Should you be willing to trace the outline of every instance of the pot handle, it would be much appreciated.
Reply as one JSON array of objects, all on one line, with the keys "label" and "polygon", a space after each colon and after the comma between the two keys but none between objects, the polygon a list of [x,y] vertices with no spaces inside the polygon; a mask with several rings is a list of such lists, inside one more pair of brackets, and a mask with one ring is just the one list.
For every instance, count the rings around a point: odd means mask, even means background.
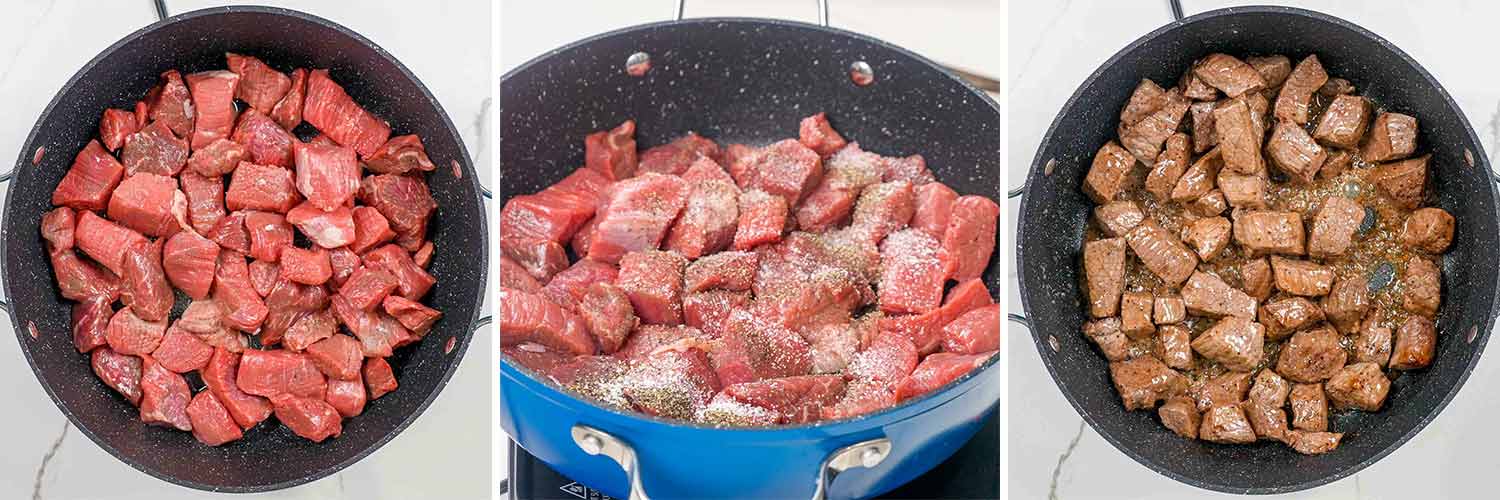
[{"label": "pot handle", "polygon": [[[817,0],[818,16],[818,24],[824,27],[829,27],[829,12],[827,0]],[[684,19],[686,0],[676,0],[674,14],[674,19],[680,21]]]},{"label": "pot handle", "polygon": [[[4,184],[8,183],[14,179],[16,173],[15,169],[5,171],[3,174],[0,174],[0,184]],[[0,309],[8,313],[10,310],[10,304],[8,298],[0,297]]]},{"label": "pot handle", "polygon": [[[634,450],[627,442],[599,429],[581,424],[575,424],[570,431],[576,445],[590,455],[604,455],[618,463],[627,476],[630,488],[628,500],[650,500],[642,484],[640,467]],[[892,444],[889,438],[879,438],[861,442],[838,449],[825,458],[818,473],[812,500],[824,500],[830,483],[841,472],[858,467],[874,468],[890,454]]]}]

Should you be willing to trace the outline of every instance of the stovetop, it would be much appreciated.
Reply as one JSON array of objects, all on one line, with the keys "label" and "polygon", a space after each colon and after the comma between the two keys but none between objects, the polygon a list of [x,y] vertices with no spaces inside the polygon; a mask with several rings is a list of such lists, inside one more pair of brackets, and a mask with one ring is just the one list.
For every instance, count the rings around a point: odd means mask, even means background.
[{"label": "stovetop", "polygon": [[[993,411],[977,434],[950,458],[927,473],[879,498],[888,499],[999,499],[999,411]],[[515,500],[610,500],[614,499],[558,473],[529,454],[512,441],[509,447],[509,484],[502,483],[502,496]]]}]

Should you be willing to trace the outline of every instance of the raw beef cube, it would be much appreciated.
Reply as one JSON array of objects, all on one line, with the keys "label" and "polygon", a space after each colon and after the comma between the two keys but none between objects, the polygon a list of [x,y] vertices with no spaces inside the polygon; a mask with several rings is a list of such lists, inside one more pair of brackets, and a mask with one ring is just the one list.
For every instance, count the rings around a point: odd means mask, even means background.
[{"label": "raw beef cube", "polygon": [[[329,305],[328,291],[324,287],[299,284],[280,276],[264,299],[268,312],[259,332],[260,345],[272,345],[282,341],[283,337],[294,324],[304,317],[324,309]],[[318,334],[317,330],[297,332],[312,337]],[[314,337],[303,344],[316,340]]]},{"label": "raw beef cube", "polygon": [[192,430],[193,436],[200,442],[209,446],[217,446],[240,439],[243,435],[242,431],[226,409],[210,391],[202,391],[194,395],[186,407],[186,411]]},{"label": "raw beef cube", "polygon": [[[341,286],[362,263],[361,258],[347,247],[341,247],[330,250],[330,261],[333,272],[331,276],[330,282],[334,287]],[[505,260],[502,255],[502,268]],[[502,281],[504,281],[505,274],[502,274]],[[539,290],[540,283],[536,286]]]},{"label": "raw beef cube", "polygon": [[961,354],[976,354],[998,350],[1000,334],[1000,311],[998,303],[966,312],[944,327],[943,351]]},{"label": "raw beef cube", "polygon": [[1231,287],[1216,275],[1200,271],[1194,271],[1182,288],[1182,294],[1184,305],[1188,312],[1193,314],[1214,317],[1232,316],[1253,320],[1256,316],[1256,300],[1244,292]]},{"label": "raw beef cube", "polygon": [[194,172],[188,171],[182,173],[178,179],[187,201],[187,218],[191,227],[199,234],[211,234],[218,223],[225,215],[224,198],[224,185],[221,177],[204,177]]},{"label": "raw beef cube", "polygon": [[359,106],[342,88],[330,78],[328,70],[316,69],[310,72],[307,79],[307,88],[302,113],[305,120],[339,144],[353,148],[362,156],[373,155],[389,138],[391,130],[388,124]]},{"label": "raw beef cube", "polygon": [[193,108],[196,116],[191,139],[191,145],[194,150],[201,148],[218,139],[229,137],[238,114],[234,102],[235,96],[241,76],[229,71],[216,70],[190,74],[185,77],[186,83],[192,94]]},{"label": "raw beef cube", "polygon": [[313,362],[315,366],[331,380],[357,380],[360,376],[361,363],[364,357],[359,342],[349,335],[335,334],[321,340],[317,341],[306,347],[304,355]]},{"label": "raw beef cube", "polygon": [[1429,319],[1421,316],[1411,316],[1398,328],[1394,345],[1388,367],[1394,370],[1413,370],[1423,368],[1430,365],[1434,356],[1437,334],[1434,323]]},{"label": "raw beef cube", "polygon": [[1395,160],[1406,157],[1415,151],[1418,126],[1415,118],[1404,114],[1383,112],[1377,115],[1370,130],[1370,136],[1359,153],[1368,162],[1381,162]]},{"label": "raw beef cube", "polygon": [[200,369],[207,365],[214,351],[213,347],[203,341],[193,334],[179,328],[171,327],[166,330],[159,345],[151,354],[153,359],[169,370],[178,373],[184,373]]},{"label": "raw beef cube", "polygon": [[1404,288],[1401,307],[1410,312],[1430,318],[1435,318],[1441,302],[1441,287],[1440,270],[1432,261],[1420,256],[1411,256],[1406,263],[1405,271],[1402,276],[1402,283]]},{"label": "raw beef cube", "polygon": [[193,151],[186,164],[186,170],[202,176],[215,178],[233,171],[241,161],[252,160],[249,150],[239,143],[227,138],[220,138],[203,147]]},{"label": "raw beef cube", "polygon": [[1298,332],[1283,344],[1275,369],[1277,373],[1293,381],[1305,383],[1319,383],[1334,375],[1346,362],[1347,354],[1341,344],[1342,336],[1326,325]]},{"label": "raw beef cube", "polygon": [[124,145],[126,137],[136,132],[141,124],[136,121],[132,111],[111,108],[104,111],[99,124],[99,136],[109,151],[115,151]]},{"label": "raw beef cube", "polygon": [[233,53],[226,53],[227,66],[231,71],[239,76],[239,83],[233,95],[261,112],[270,112],[283,98],[292,85],[291,78],[265,64],[257,58]]},{"label": "raw beef cube", "polygon": [[581,203],[591,208],[598,208],[599,199],[612,183],[600,173],[586,168],[576,168],[571,174],[541,192],[541,193],[578,199]]},{"label": "raw beef cube", "polygon": [[353,417],[361,414],[367,401],[366,391],[363,380],[330,380],[323,399],[336,410],[343,417]]},{"label": "raw beef cube", "polygon": [[704,181],[692,186],[688,198],[679,218],[672,226],[663,244],[666,249],[672,250],[688,258],[693,259],[728,248],[731,244],[735,235],[738,216],[738,203],[739,190],[731,183],[719,181]]},{"label": "raw beef cube", "polygon": [[848,220],[859,196],[865,187],[880,182],[888,159],[873,153],[862,151],[856,142],[843,147],[824,161],[824,177],[796,210],[798,226],[805,231],[820,232],[844,223]]},{"label": "raw beef cube", "polygon": [[867,320],[853,323],[831,323],[811,327],[801,330],[804,339],[808,342],[812,364],[812,374],[838,374],[843,373],[855,356],[860,346],[860,337],[868,330],[876,327],[876,322]]},{"label": "raw beef cube", "polygon": [[879,285],[879,305],[881,310],[890,313],[922,313],[935,309],[940,305],[946,276],[939,255],[938,241],[918,230],[908,229],[891,234],[881,245],[882,272]]},{"label": "raw beef cube", "polygon": [[778,422],[786,424],[798,424],[820,420],[823,408],[837,403],[843,395],[846,382],[839,375],[807,375],[772,379],[724,386],[723,394],[742,403],[769,410],[778,415]]},{"label": "raw beef cube", "polygon": [[91,356],[91,367],[98,378],[106,385],[124,397],[133,405],[139,405],[142,397],[140,382],[142,374],[142,358],[117,353],[107,347],[101,347],[93,350]]},{"label": "raw beef cube", "polygon": [[111,195],[124,176],[124,167],[96,141],[91,141],[76,155],[72,165],[52,194],[51,203],[57,206],[65,206],[82,211],[86,210],[101,211],[105,209]]},{"label": "raw beef cube", "polygon": [[1235,98],[1247,93],[1257,91],[1268,87],[1261,75],[1255,68],[1235,57],[1219,53],[1215,53],[1201,59],[1193,65],[1192,72],[1205,83],[1224,92],[1229,98]]},{"label": "raw beef cube", "polygon": [[916,186],[936,181],[935,177],[926,166],[925,159],[919,154],[914,154],[906,157],[882,157],[883,166],[882,181],[886,182],[901,181],[909,182]]},{"label": "raw beef cube", "polygon": [[267,113],[279,125],[286,130],[294,130],[302,121],[304,99],[306,95],[306,82],[308,73],[306,69],[298,68],[291,73],[291,84],[285,96]]},{"label": "raw beef cube", "polygon": [[213,283],[220,247],[211,241],[191,231],[183,231],[167,238],[162,250],[162,266],[171,285],[181,290],[190,297],[196,300],[206,299]]},{"label": "raw beef cube", "polygon": [[720,152],[719,147],[712,141],[690,131],[689,133],[669,143],[647,149],[639,154],[638,173],[653,173],[673,175],[679,175],[686,171],[699,157],[718,157]]},{"label": "raw beef cube", "polygon": [[1431,154],[1420,157],[1404,160],[1399,162],[1383,164],[1375,168],[1370,176],[1381,192],[1390,198],[1403,208],[1410,210],[1421,206],[1424,196],[1424,191],[1427,180],[1427,164]]},{"label": "raw beef cube", "polygon": [[674,221],[687,203],[690,187],[678,177],[648,173],[613,184],[603,196],[606,201],[600,210],[588,257],[610,263],[618,262],[620,257],[630,252],[654,249],[659,245]]},{"label": "raw beef cube", "polygon": [[610,283],[593,283],[588,289],[578,306],[578,313],[586,323],[603,353],[607,354],[614,353],[623,344],[638,320],[627,295],[617,287]]},{"label": "raw beef cube", "polygon": [[1300,126],[1286,122],[1278,122],[1266,147],[1273,164],[1292,177],[1306,183],[1311,182],[1328,157],[1327,152]]},{"label": "raw beef cube", "polygon": [[243,429],[249,429],[269,416],[272,411],[271,405],[266,399],[248,394],[240,390],[235,380],[240,362],[240,355],[218,347],[208,364],[200,373],[208,392],[221,402],[234,420]]},{"label": "raw beef cube", "polygon": [[249,349],[244,352],[241,358],[236,378],[236,384],[240,390],[250,394],[274,398],[279,395],[289,395],[305,397],[321,397],[326,388],[326,378],[306,355],[285,350],[269,350]]},{"label": "raw beef cube", "polygon": [[292,245],[294,237],[292,226],[288,224],[285,217],[279,214],[259,211],[251,211],[246,213],[245,224],[250,236],[250,257],[271,262],[277,262],[284,247]]},{"label": "raw beef cube", "polygon": [[263,297],[269,294],[276,283],[276,280],[282,275],[281,266],[274,262],[259,260],[253,260],[248,266],[251,283],[257,294]]},{"label": "raw beef cube", "polygon": [[349,245],[349,249],[356,253],[363,253],[368,250],[395,238],[395,233],[391,228],[386,218],[375,209],[367,206],[357,206],[352,211],[352,217],[354,221],[355,233],[354,239]]},{"label": "raw beef cube", "polygon": [[593,354],[597,349],[589,335],[586,324],[564,309],[537,294],[502,288],[499,293],[500,309],[499,319],[502,347],[517,345],[524,342],[534,342],[558,351],[576,354]]},{"label": "raw beef cube", "polygon": [[[246,160],[263,165],[271,165],[290,168],[294,165],[294,148],[299,143],[293,135],[259,110],[251,109],[242,114],[231,138],[239,144],[243,144],[249,156]],[[225,165],[226,170],[234,168],[238,163]]]},{"label": "raw beef cube", "polygon": [[694,261],[688,265],[684,274],[684,292],[691,293],[714,289],[741,291],[750,289],[756,274],[759,262],[759,254],[754,252],[730,251],[705,256]]},{"label": "raw beef cube", "polygon": [[71,307],[71,332],[75,347],[81,353],[87,353],[99,347],[107,345],[106,337],[109,323],[113,314],[109,298],[103,297],[93,297],[74,303]]},{"label": "raw beef cube", "polygon": [[152,122],[160,122],[178,137],[187,138],[193,133],[196,107],[192,101],[192,95],[178,70],[169,70],[161,74],[161,82],[148,93],[145,100],[150,110],[149,117]]},{"label": "raw beef cube", "polygon": [[1252,255],[1273,254],[1300,255],[1304,253],[1305,237],[1301,215],[1295,212],[1280,212],[1256,210],[1249,210],[1235,216],[1233,230],[1235,242],[1250,251]]},{"label": "raw beef cube", "polygon": [[1303,125],[1309,123],[1311,98],[1314,93],[1328,81],[1328,77],[1315,53],[1300,61],[1289,75],[1278,94],[1274,108],[1274,116],[1280,121]]},{"label": "raw beef cube", "polygon": [[432,171],[436,168],[426,153],[425,147],[417,135],[404,135],[391,138],[386,142],[373,154],[365,158],[365,165],[373,172],[380,173],[403,174],[414,170],[421,171]]},{"label": "raw beef cube", "polygon": [[823,175],[823,163],[817,152],[810,149],[793,139],[786,139],[760,149],[754,156],[751,168],[755,173],[747,188],[760,190],[783,197],[792,205],[796,205],[818,185]]},{"label": "raw beef cube", "polygon": [[365,311],[373,310],[385,297],[397,289],[398,283],[396,277],[382,268],[361,265],[339,289],[339,294],[347,299],[352,306]]},{"label": "raw beef cube", "polygon": [[1123,191],[1123,184],[1136,161],[1129,151],[1121,147],[1115,141],[1110,141],[1099,149],[1093,159],[1092,164],[1084,180],[1084,192],[1097,204],[1103,204],[1113,200]]},{"label": "raw beef cube", "polygon": [[436,279],[415,263],[407,252],[397,245],[386,245],[369,252],[363,257],[365,265],[383,269],[396,278],[399,294],[407,299],[420,300],[431,288],[436,283]]},{"label": "raw beef cube", "polygon": [[674,325],[682,323],[681,300],[683,286],[682,276],[687,260],[674,253],[660,251],[631,252],[620,259],[620,269],[616,284],[628,295],[643,323]]},{"label": "raw beef cube", "polygon": [[225,202],[228,209],[232,211],[247,209],[285,213],[298,203],[299,198],[293,183],[293,172],[285,168],[242,162],[233,172],[225,197]]},{"label": "raw beef cube", "polygon": [[1332,101],[1322,115],[1312,136],[1324,144],[1345,149],[1353,149],[1357,148],[1369,125],[1372,105],[1364,97],[1352,95],[1340,95]]},{"label": "raw beef cube", "polygon": [[759,190],[748,190],[740,196],[739,218],[733,244],[733,250],[749,250],[761,245],[779,241],[787,219],[788,205],[785,199]]},{"label": "raw beef cube", "polygon": [[[872,246],[877,245],[888,235],[907,226],[915,211],[915,198],[912,184],[907,181],[894,181],[867,186],[856,203],[851,227],[856,228],[865,239],[864,243]],[[950,226],[955,221],[950,220]]]},{"label": "raw beef cube", "polygon": [[306,198],[307,202],[324,211],[330,211],[348,204],[352,201],[360,186],[360,167],[356,159],[354,150],[346,147],[297,144],[294,149],[297,190]]},{"label": "raw beef cube", "polygon": [[335,408],[323,399],[323,393],[312,397],[301,397],[284,395],[271,399],[277,419],[295,434],[314,442],[321,442],[330,437],[338,437],[342,431],[341,416]]},{"label": "raw beef cube", "polygon": [[191,389],[181,375],[172,372],[150,357],[145,357],[140,382],[142,396],[140,402],[140,418],[144,423],[175,428],[184,431],[192,431],[192,426],[187,411],[187,407],[192,397]]},{"label": "raw beef cube", "polygon": [[1190,101],[1176,88],[1168,91],[1147,116],[1137,122],[1129,124],[1121,122],[1117,130],[1121,145],[1132,154],[1137,161],[1149,165],[1157,159],[1164,143],[1177,129],[1179,124],[1189,109]]},{"label": "raw beef cube", "polygon": [[164,123],[158,121],[142,127],[139,131],[127,137],[121,153],[121,157],[127,176],[143,172],[170,176],[175,175],[183,169],[189,157],[189,146],[187,141],[174,136]]},{"label": "raw beef cube", "polygon": [[587,292],[588,288],[595,283],[604,283],[615,284],[618,274],[618,269],[612,265],[589,259],[581,259],[566,269],[556,274],[541,290],[541,294],[553,302],[567,309],[574,309],[577,304]]},{"label": "raw beef cube", "polygon": [[1365,217],[1364,207],[1354,200],[1339,196],[1330,196],[1324,200],[1313,219],[1307,235],[1307,251],[1309,256],[1316,258],[1324,258],[1344,255],[1353,244],[1355,234]]},{"label": "raw beef cube", "polygon": [[233,252],[220,252],[213,287],[212,298],[222,306],[226,312],[224,319],[225,325],[244,332],[254,332],[265,319],[268,309],[260,296],[256,293],[250,280],[248,268],[243,255]]},{"label": "raw beef cube", "polygon": [[672,348],[700,346],[709,340],[700,330],[686,326],[640,325],[628,336],[626,340],[613,355],[616,358],[627,361],[641,361],[655,352]]},{"label": "raw beef cube", "polygon": [[1196,338],[1191,344],[1194,351],[1203,356],[1219,363],[1230,370],[1246,372],[1253,370],[1260,361],[1263,354],[1262,349],[1264,341],[1264,327],[1258,323],[1240,317],[1230,316],[1222,319]]},{"label": "raw beef cube", "polygon": [[889,383],[857,379],[847,384],[844,397],[835,405],[823,409],[822,417],[826,420],[831,420],[849,418],[878,411],[895,405],[896,401],[893,389]]},{"label": "raw beef cube", "polygon": [[347,206],[340,206],[330,211],[323,211],[305,201],[286,213],[286,221],[294,226],[314,244],[325,249],[341,248],[352,243],[357,239],[357,226],[353,215],[354,211]]},{"label": "raw beef cube", "polygon": [[[426,238],[428,220],[436,209],[436,205],[426,184],[422,179],[412,176],[383,174],[367,177],[362,181],[359,196],[360,200],[379,211],[388,220],[390,225],[397,235],[397,242],[408,250],[416,250]],[[572,226],[575,228],[587,219],[587,213]],[[502,232],[513,235],[504,229],[505,224],[502,220]],[[560,242],[565,239],[552,238]]]},{"label": "raw beef cube", "polygon": [[991,352],[971,354],[937,353],[924,358],[911,373],[897,384],[895,392],[898,403],[933,391],[961,377],[982,365],[997,353]]},{"label": "raw beef cube", "polygon": [[1236,99],[1216,107],[1213,111],[1218,148],[1228,170],[1244,174],[1253,174],[1265,171],[1264,161],[1262,156],[1260,139],[1263,134],[1263,129],[1257,127],[1252,118],[1252,112],[1245,99]]},{"label": "raw beef cube", "polygon": [[690,327],[697,328],[715,338],[720,337],[731,312],[735,309],[748,307],[751,303],[751,294],[747,291],[738,292],[722,290],[713,290],[704,292],[690,293],[683,296],[683,305],[684,323]]},{"label": "raw beef cube", "polygon": [[416,335],[424,335],[430,330],[432,325],[441,317],[441,312],[414,301],[395,295],[385,297],[382,303],[383,308],[387,314],[395,318],[405,327]]},{"label": "raw beef cube", "polygon": [[847,142],[829,123],[824,112],[819,113],[802,119],[799,125],[799,140],[801,144],[825,157],[831,155],[846,145]]},{"label": "raw beef cube", "polygon": [[310,285],[322,285],[332,276],[332,269],[327,250],[320,248],[304,249],[288,245],[281,250],[281,275],[295,282]]},{"label": "raw beef cube", "polygon": [[1110,362],[1110,373],[1112,381],[1124,405],[1127,410],[1146,409],[1155,407],[1157,403],[1183,393],[1187,389],[1188,381],[1183,375],[1171,369],[1153,356],[1140,356],[1129,360]]},{"label": "raw beef cube", "polygon": [[296,351],[303,351],[312,345],[335,334],[337,330],[337,320],[328,309],[320,309],[297,319],[286,329],[281,340],[283,345],[287,348]]},{"label": "raw beef cube", "polygon": [[1403,223],[1401,238],[1403,244],[1410,248],[1433,254],[1440,254],[1447,250],[1452,242],[1455,225],[1455,218],[1442,208],[1424,207],[1412,212]]},{"label": "raw beef cube", "polygon": [[947,277],[959,281],[980,277],[990,264],[996,241],[999,207],[994,201],[982,196],[966,195],[958,198],[953,205],[953,214],[943,237],[940,255]]},{"label": "raw beef cube", "polygon": [[40,223],[43,239],[46,240],[49,252],[74,249],[75,240],[76,216],[72,209],[65,206],[56,208],[45,213]]},{"label": "raw beef cube", "polygon": [[79,215],[75,233],[75,244],[77,248],[107,268],[117,276],[123,274],[125,252],[132,244],[147,240],[137,232],[100,217],[89,211],[84,211]]},{"label": "raw beef cube", "polygon": [[1277,289],[1290,294],[1313,297],[1327,295],[1331,289],[1335,276],[1334,267],[1322,265],[1307,261],[1282,258],[1278,256],[1272,256],[1271,261],[1275,285]]},{"label": "raw beef cube", "polygon": [[177,187],[177,181],[170,177],[146,173],[142,173],[125,178],[119,185],[110,199],[107,216],[125,226],[150,236],[169,236],[187,225],[187,198]]},{"label": "raw beef cube", "polygon": [[933,353],[941,344],[943,327],[968,311],[994,303],[989,292],[980,280],[975,279],[959,283],[950,290],[941,307],[927,313],[881,318],[878,322],[878,333],[882,335],[893,335],[911,340],[921,354]]},{"label": "raw beef cube", "polygon": [[1126,263],[1126,243],[1124,238],[1112,238],[1089,241],[1085,243],[1083,259],[1091,317],[1103,318],[1117,315],[1119,303],[1123,292]]},{"label": "raw beef cube", "polygon": [[96,263],[82,258],[73,250],[50,251],[49,258],[60,293],[65,299],[81,301],[97,297],[107,299],[110,303],[120,296],[123,286],[119,277]]},{"label": "raw beef cube", "polygon": [[634,135],[636,126],[633,120],[627,120],[609,131],[600,131],[589,134],[585,139],[585,156],[587,168],[598,172],[611,181],[618,181],[634,176],[637,168],[637,153]]},{"label": "raw beef cube", "polygon": [[[712,158],[704,156],[697,159],[691,165],[680,177],[684,180],[694,185],[706,181],[721,181],[737,187],[733,178]],[[601,175],[600,179],[606,183],[610,182]],[[582,170],[586,172],[596,172],[592,170]]]},{"label": "raw beef cube", "polygon": [[621,380],[624,398],[637,410],[650,415],[672,418],[689,418],[708,402],[721,386],[704,351],[693,347],[681,350],[667,350],[656,353],[630,366]]},{"label": "raw beef cube", "polygon": [[382,358],[370,358],[365,361],[362,371],[362,375],[369,392],[369,399],[374,400],[396,389],[398,385],[397,380],[388,362]]},{"label": "raw beef cube", "polygon": [[[955,206],[955,202],[959,197],[957,193],[943,183],[937,182],[932,182],[915,187],[914,198],[914,208],[913,215],[910,221],[910,227],[920,230],[935,238],[942,238],[947,228]],[[800,225],[805,229],[806,225]]]},{"label": "raw beef cube", "polygon": [[[809,374],[811,370],[811,357],[808,344],[800,335],[747,309],[737,309],[732,311],[722,334],[725,355],[721,359],[720,353],[715,352],[717,372],[733,371],[735,365],[747,367],[754,380]],[[738,377],[723,380],[728,383],[736,383],[746,381]]]},{"label": "raw beef cube", "polygon": [[1148,269],[1159,277],[1169,286],[1179,285],[1191,275],[1196,268],[1198,261],[1195,253],[1181,242],[1178,238],[1149,218],[1127,234],[1126,239],[1131,249]]},{"label": "raw beef cube", "polygon": [[163,240],[158,240],[154,243],[140,240],[135,242],[126,250],[122,263],[124,268],[122,297],[124,305],[131,309],[145,321],[164,321],[172,309],[175,297],[162,267],[162,250]]}]

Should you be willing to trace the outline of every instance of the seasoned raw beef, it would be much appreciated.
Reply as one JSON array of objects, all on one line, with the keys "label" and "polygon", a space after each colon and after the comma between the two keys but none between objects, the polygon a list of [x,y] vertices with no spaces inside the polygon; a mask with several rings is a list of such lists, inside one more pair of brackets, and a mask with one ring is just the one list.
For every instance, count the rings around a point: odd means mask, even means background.
[{"label": "seasoned raw beef", "polygon": [[600,131],[589,134],[585,139],[585,156],[587,168],[598,172],[611,181],[621,180],[634,176],[637,166],[637,152],[634,138],[635,124],[633,120],[627,120],[609,131]]},{"label": "seasoned raw beef", "polygon": [[605,201],[599,212],[599,219],[588,254],[589,258],[615,264],[627,253],[655,248],[661,243],[671,225],[686,204],[690,186],[678,177],[652,173],[645,174],[613,184],[604,196]]}]

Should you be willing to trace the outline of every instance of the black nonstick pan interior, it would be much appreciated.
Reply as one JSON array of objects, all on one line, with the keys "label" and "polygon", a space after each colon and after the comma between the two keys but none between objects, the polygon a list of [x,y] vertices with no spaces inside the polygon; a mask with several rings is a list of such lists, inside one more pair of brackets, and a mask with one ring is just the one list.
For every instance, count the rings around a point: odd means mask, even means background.
[{"label": "black nonstick pan interior", "polygon": [[[1352,474],[1395,450],[1435,417],[1456,394],[1475,365],[1492,328],[1496,309],[1497,243],[1496,191],[1490,179],[1488,162],[1478,140],[1459,108],[1430,74],[1389,42],[1351,23],[1319,13],[1279,6],[1223,9],[1201,14],[1153,31],[1113,56],[1080,86],[1053,123],[1033,161],[1021,207],[1016,263],[1024,305],[1041,358],[1067,399],[1106,440],[1149,468],[1190,485],[1226,492],[1268,494],[1308,489]],[[1095,150],[1114,137],[1117,115],[1141,77],[1169,86],[1197,59],[1216,51],[1240,56],[1282,54],[1297,60],[1315,52],[1331,76],[1346,78],[1381,107],[1419,118],[1418,150],[1432,153],[1429,188],[1436,204],[1457,218],[1456,237],[1442,264],[1443,303],[1438,319],[1438,353],[1432,366],[1397,377],[1382,411],[1334,413],[1331,428],[1347,434],[1336,451],[1323,456],[1303,456],[1278,443],[1228,446],[1181,439],[1157,422],[1154,411],[1126,412],[1110,382],[1106,361],[1079,332],[1086,315],[1079,283],[1081,244],[1092,203],[1079,190]]]},{"label": "black nonstick pan interior", "polygon": [[[45,389],[76,427],[110,453],[146,473],[183,486],[216,491],[247,492],[281,489],[327,476],[363,458],[403,430],[434,400],[464,355],[484,292],[487,256],[485,214],[476,177],[459,134],[435,99],[412,73],[374,43],[332,22],[291,10],[256,7],[225,7],[196,11],[169,18],[129,35],[89,62],[60,91],[38,121],[17,160],[5,208],[3,274],[11,318],[28,361]],[[129,108],[169,68],[188,72],[223,68],[226,50],[257,56],[278,70],[325,67],[359,104],[389,122],[396,134],[419,133],[438,170],[428,176],[429,187],[439,206],[428,235],[437,248],[429,271],[439,280],[425,302],[445,314],[423,342],[397,351],[391,360],[401,388],[369,404],[360,416],[345,420],[342,436],[318,444],[299,438],[272,421],[247,432],[244,439],[217,448],[200,445],[191,434],[146,426],[138,421],[136,410],[94,377],[87,357],[76,352],[71,343],[68,302],[60,298],[37,228],[41,214],[50,208],[50,194],[70,166],[75,153],[97,134],[98,117],[106,107]],[[45,147],[40,162],[33,166],[33,152]]]}]

